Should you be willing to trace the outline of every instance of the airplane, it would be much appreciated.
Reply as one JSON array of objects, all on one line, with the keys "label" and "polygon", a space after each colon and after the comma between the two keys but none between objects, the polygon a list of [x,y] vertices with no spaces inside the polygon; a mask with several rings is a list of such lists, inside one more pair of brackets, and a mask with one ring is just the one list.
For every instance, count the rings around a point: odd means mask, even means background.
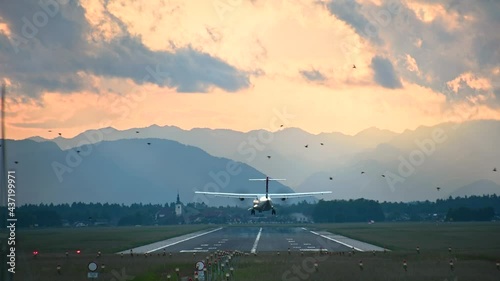
[{"label": "airplane", "polygon": [[212,195],[218,197],[237,198],[243,201],[248,198],[249,199],[253,199],[253,206],[247,210],[251,211],[251,215],[255,215],[255,211],[262,212],[271,210],[272,215],[276,215],[276,211],[273,206],[271,197],[279,198],[283,201],[290,198],[298,198],[324,194],[329,194],[333,192],[329,191],[308,192],[298,193],[268,193],[269,185],[269,181],[273,180],[276,181],[286,179],[272,179],[267,177],[264,179],[248,179],[251,181],[266,181],[266,190],[265,194],[252,194],[232,193],[210,192],[195,191],[195,193],[200,194]]}]

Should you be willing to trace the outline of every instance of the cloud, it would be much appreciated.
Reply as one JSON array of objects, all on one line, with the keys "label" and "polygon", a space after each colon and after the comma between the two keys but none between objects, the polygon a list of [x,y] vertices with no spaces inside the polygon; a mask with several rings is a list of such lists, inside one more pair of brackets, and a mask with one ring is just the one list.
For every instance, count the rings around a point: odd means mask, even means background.
[{"label": "cloud", "polygon": [[327,6],[331,13],[341,20],[345,22],[354,28],[356,32],[364,37],[377,44],[382,44],[383,42],[379,36],[378,37],[377,26],[368,19],[361,11],[363,6],[353,0],[335,0],[328,3]]},{"label": "cloud", "polygon": [[[488,0],[469,1],[457,0],[424,0],[414,1],[382,0],[374,1],[370,0],[344,1],[333,0],[329,2],[328,7],[331,14],[349,24],[362,37],[370,41],[375,52],[388,58],[395,63],[394,67],[397,73],[406,81],[428,87],[447,96],[446,89],[447,83],[456,79],[464,73],[472,73],[493,82],[498,77],[493,74],[494,70],[500,63],[500,50],[498,46],[500,35],[497,31],[500,27],[500,2]],[[469,87],[462,90],[461,101],[466,100],[484,93]],[[483,103],[493,106],[498,105],[498,98],[490,88]],[[449,103],[460,102],[455,99],[449,99]],[[418,65],[418,71],[415,71],[414,65]],[[374,30],[370,34],[367,30]],[[409,55],[413,60],[408,60]]]},{"label": "cloud", "polygon": [[0,11],[0,18],[8,27],[10,35],[5,32],[0,33],[0,59],[5,67],[0,68],[0,75],[11,81],[13,92],[32,97],[36,97],[45,92],[60,92],[67,93],[84,90],[100,91],[96,88],[92,88],[87,77],[93,75],[131,79],[138,84],[151,83],[166,87],[176,87],[178,92],[208,92],[213,86],[232,92],[250,86],[249,73],[239,70],[220,59],[187,46],[170,51],[152,51],[141,42],[141,38],[130,34],[123,23],[107,11],[106,3],[103,5],[105,20],[115,22],[113,26],[98,25],[100,30],[90,25],[85,10],[78,1],[70,1],[66,4],[60,4],[54,0],[49,1],[53,5],[45,7],[37,1],[22,0],[4,2]]},{"label": "cloud", "polygon": [[393,66],[391,62],[386,58],[375,56],[372,60],[372,67],[374,71],[374,78],[377,83],[383,87],[392,89],[399,88],[403,88],[400,80],[396,74]]},{"label": "cloud", "polygon": [[327,78],[319,71],[314,69],[309,71],[305,70],[301,70],[300,73],[300,74],[308,80],[311,81],[323,81]]},{"label": "cloud", "polygon": [[[33,23],[33,15],[46,10],[37,5],[39,0],[4,1],[0,10],[0,77],[7,79],[9,96],[6,125],[11,137],[50,136],[43,127],[60,130],[65,136],[75,135],[84,130],[102,127],[103,120],[120,129],[148,126],[152,123],[175,125],[187,129],[195,127],[228,128],[244,131],[268,127],[274,110],[285,108],[298,117],[293,125],[314,133],[336,130],[351,134],[372,126],[398,131],[444,122],[455,116],[464,119],[459,112],[480,112],[470,118],[500,118],[499,104],[500,70],[495,42],[499,42],[498,4],[478,1],[424,0],[409,1],[397,0],[323,0],[273,1],[226,1],[231,7],[221,17],[211,1],[183,0],[156,1],[82,0],[59,5],[59,9],[30,40],[23,36],[23,17]],[[381,80],[389,87],[402,83],[404,87],[388,91],[378,91]],[[211,94],[176,94],[191,91]],[[20,43],[16,54],[12,41]],[[380,67],[372,61],[382,60]],[[326,79],[312,82],[308,78]]]}]

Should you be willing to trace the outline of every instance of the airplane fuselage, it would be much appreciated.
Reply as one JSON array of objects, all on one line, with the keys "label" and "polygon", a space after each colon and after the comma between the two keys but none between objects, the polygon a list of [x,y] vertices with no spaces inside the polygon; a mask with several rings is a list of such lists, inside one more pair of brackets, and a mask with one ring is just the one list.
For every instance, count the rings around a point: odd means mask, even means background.
[{"label": "airplane fuselage", "polygon": [[252,208],[253,209],[259,212],[265,211],[269,211],[273,209],[272,201],[270,197],[266,198],[264,195],[257,200],[254,201],[254,204]]}]

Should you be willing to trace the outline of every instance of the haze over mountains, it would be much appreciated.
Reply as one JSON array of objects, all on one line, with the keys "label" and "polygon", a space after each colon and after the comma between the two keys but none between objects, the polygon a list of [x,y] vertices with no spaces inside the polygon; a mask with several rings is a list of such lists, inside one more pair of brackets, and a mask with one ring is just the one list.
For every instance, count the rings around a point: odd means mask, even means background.
[{"label": "haze over mountains", "polygon": [[[31,140],[7,141],[9,170],[16,170],[16,200],[18,204],[35,203],[107,202],[112,203],[167,203],[174,202],[178,191],[183,202],[204,202],[209,205],[228,204],[226,200],[219,198],[196,196],[193,190],[229,192],[250,192],[248,178],[262,178],[264,175],[248,165],[221,158],[214,157],[197,148],[184,145],[174,141],[155,139],[129,139],[131,140],[104,141],[92,146],[83,147],[79,150],[73,149],[63,151],[54,142],[35,142]],[[289,188],[277,182],[272,185],[277,192],[293,192]],[[262,187],[252,184],[252,188],[259,188],[259,192],[263,191]]]},{"label": "haze over mountains", "polygon": [[[198,147],[210,154],[219,157],[223,157],[246,163],[273,177],[287,179],[287,185],[294,187],[298,185],[310,175],[322,169],[326,166],[340,166],[344,155],[356,153],[374,147],[378,144],[392,139],[396,134],[389,131],[370,128],[354,136],[350,136],[339,133],[325,133],[317,135],[313,135],[297,128],[285,128],[275,133],[263,130],[250,131],[246,133],[222,129],[194,129],[187,131],[174,126],[166,126],[162,127],[155,125],[146,128],[132,129],[121,131],[111,128],[88,131],[70,139],[59,137],[52,140],[63,149],[78,147],[80,143],[87,143],[102,139],[110,141],[114,140],[136,138],[156,138],[173,140],[185,144]],[[40,141],[46,140],[36,136],[33,140]],[[308,145],[307,150],[304,145]],[[271,156],[270,160],[267,156]]]},{"label": "haze over mountains", "polygon": [[[197,129],[185,130],[170,126],[158,126],[120,131],[110,128],[85,132],[71,139],[59,137],[48,142],[39,137],[32,139],[38,141],[19,141],[18,145],[24,142],[34,151],[48,151],[42,156],[51,159],[63,159],[67,153],[59,150],[56,144],[63,149],[83,149],[88,146],[78,147],[83,144],[104,141],[101,145],[89,146],[100,152],[84,157],[84,162],[91,162],[84,174],[78,176],[82,169],[78,168],[71,175],[71,185],[85,191],[89,187],[85,187],[80,183],[91,181],[87,178],[94,174],[106,178],[106,183],[95,189],[108,197],[117,192],[122,192],[124,202],[138,202],[149,198],[158,199],[158,194],[174,195],[178,187],[182,197],[193,198],[193,188],[214,180],[207,176],[210,171],[217,171],[230,159],[248,164],[243,166],[245,171],[231,179],[226,191],[259,192],[249,185],[248,178],[268,176],[288,179],[284,183],[298,192],[318,190],[332,190],[334,194],[322,197],[326,199],[364,198],[392,201],[433,200],[450,196],[495,193],[500,194],[500,173],[492,171],[493,167],[500,167],[500,121],[470,121],[457,125],[449,123],[430,127],[421,127],[398,134],[393,132],[371,128],[352,136],[336,133],[311,134],[296,128],[283,128],[275,133],[259,130],[245,133],[228,130]],[[275,193],[288,188],[277,183],[273,183]],[[42,184],[46,180],[41,176],[40,186],[57,185],[54,181]],[[57,181],[51,167],[46,164],[44,168]],[[25,154],[25,162],[38,154]],[[137,192],[137,186],[144,186],[146,193]],[[146,145],[147,139],[154,138],[150,147]],[[165,140],[161,147],[153,144],[161,140]],[[102,171],[113,169],[111,177]],[[55,190],[39,195],[45,198]],[[113,191],[106,191],[105,186],[112,186]],[[63,198],[70,196],[73,192],[67,192]],[[148,147],[145,153],[139,152]],[[185,183],[180,178],[187,178]],[[125,187],[122,191],[117,186]],[[222,204],[229,203],[223,199]]]}]

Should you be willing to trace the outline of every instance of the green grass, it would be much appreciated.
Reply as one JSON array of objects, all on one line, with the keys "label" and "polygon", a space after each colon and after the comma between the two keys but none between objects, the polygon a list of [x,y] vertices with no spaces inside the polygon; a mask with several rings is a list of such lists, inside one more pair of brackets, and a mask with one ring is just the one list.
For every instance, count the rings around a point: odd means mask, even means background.
[{"label": "green grass", "polygon": [[[419,256],[415,254],[410,255],[396,252],[378,253],[375,257],[370,253],[357,253],[353,256],[345,255],[320,256],[310,253],[303,256],[294,251],[290,256],[287,254],[279,256],[275,253],[261,253],[256,256],[245,256],[234,258],[231,264],[235,269],[233,281],[271,281],[282,280],[286,281],[309,280],[354,280],[387,281],[393,280],[426,281],[463,280],[474,280],[491,281],[500,279],[500,271],[496,269],[495,264],[484,260],[466,259],[455,261],[455,271],[450,271],[448,258],[437,258],[432,255],[423,254]],[[193,277],[195,263],[206,256],[199,253],[196,257],[189,253],[176,254],[172,257],[154,256],[149,257],[139,256],[131,257],[127,255],[122,258],[115,255],[105,255],[97,259],[92,255],[84,255],[76,257],[64,258],[54,255],[50,255],[36,260],[25,257],[18,265],[16,280],[31,281],[65,281],[69,280],[78,281],[88,280],[86,276],[88,262],[95,261],[99,264],[106,264],[106,269],[100,271],[100,280],[112,280],[117,274],[121,276],[126,275],[135,278],[122,280],[147,281],[166,280],[166,273],[175,276],[175,267],[180,268],[180,277]],[[402,265],[403,258],[408,261],[408,272],[404,271]],[[57,263],[62,266],[62,275],[57,275],[56,270]],[[318,261],[318,272],[312,272],[314,260]],[[359,268],[359,260],[363,261],[363,272]]]},{"label": "green grass", "polygon": [[41,253],[39,255],[55,253],[63,254],[67,251],[73,252],[78,249],[85,253],[97,253],[98,250],[104,253],[112,253],[178,236],[189,233],[209,228],[207,225],[183,225],[181,226],[153,226],[131,227],[110,227],[76,228],[21,229],[17,230],[16,237],[17,251],[29,253],[36,249]]},{"label": "green grass", "polygon": [[[374,256],[370,253],[357,253],[353,256],[321,256],[311,254],[302,256],[295,254],[278,257],[271,254],[264,254],[259,257],[251,257],[246,260],[240,260],[236,265],[238,280],[358,280],[385,281],[392,280],[437,281],[452,280],[456,277],[460,280],[499,280],[500,272],[495,267],[495,263],[475,260],[455,261],[455,270],[451,271],[447,259],[437,259],[427,256],[410,256],[400,253],[390,252]],[[314,260],[319,260],[318,272],[312,271]],[[405,258],[408,263],[408,272],[404,271],[402,263]],[[363,272],[359,267],[359,260],[363,260]]]},{"label": "green grass", "polygon": [[[437,225],[429,223],[377,223],[372,225],[364,224],[346,224],[302,225],[310,229],[326,230],[388,248],[393,251],[385,253],[362,253],[358,252],[353,255],[341,255],[321,256],[310,252],[303,256],[296,252],[290,254],[260,253],[256,256],[244,256],[235,258],[231,264],[235,269],[234,281],[257,280],[261,281],[274,280],[292,281],[305,280],[368,280],[372,281],[403,280],[413,281],[476,280],[500,280],[500,272],[495,265],[495,261],[500,258],[500,223],[450,223]],[[18,253],[16,280],[35,281],[58,280],[88,280],[86,266],[92,260],[108,265],[98,280],[119,280],[115,275],[124,273],[134,277],[134,281],[166,280],[166,274],[171,274],[174,278],[176,266],[180,268],[181,276],[193,276],[194,265],[199,260],[204,260],[207,254],[174,253],[172,257],[167,256],[133,257],[126,255],[122,258],[110,253],[198,230],[207,226],[191,226],[74,229],[40,230],[19,231],[18,235],[25,246],[42,245],[41,254],[36,260],[32,258],[31,251]],[[63,254],[67,247],[76,245],[81,243],[84,254],[67,258]],[[315,260],[319,262],[319,272],[307,272]],[[408,272],[403,271],[402,260],[408,261]],[[56,272],[57,263],[61,265],[63,274],[59,276]],[[454,261],[455,270],[451,271],[449,265],[450,258]],[[95,253],[99,249],[104,253],[102,257],[96,258]],[[364,270],[359,269],[359,260],[363,260]],[[421,249],[421,254],[417,254],[414,248],[418,245]],[[448,253],[448,246],[452,246],[452,254]],[[289,225],[275,225],[282,227]],[[300,270],[299,274],[293,271]]]},{"label": "green grass", "polygon": [[316,225],[315,228],[322,229],[341,235],[383,247],[395,251],[406,252],[410,251],[413,252],[419,246],[422,253],[427,252],[436,252],[441,253],[448,252],[448,247],[452,247],[452,253],[463,256],[466,255],[488,259],[490,260],[499,258],[500,248],[500,239],[498,238],[500,233],[500,224],[492,222],[471,223],[378,223],[370,225],[366,224],[340,224]]}]

